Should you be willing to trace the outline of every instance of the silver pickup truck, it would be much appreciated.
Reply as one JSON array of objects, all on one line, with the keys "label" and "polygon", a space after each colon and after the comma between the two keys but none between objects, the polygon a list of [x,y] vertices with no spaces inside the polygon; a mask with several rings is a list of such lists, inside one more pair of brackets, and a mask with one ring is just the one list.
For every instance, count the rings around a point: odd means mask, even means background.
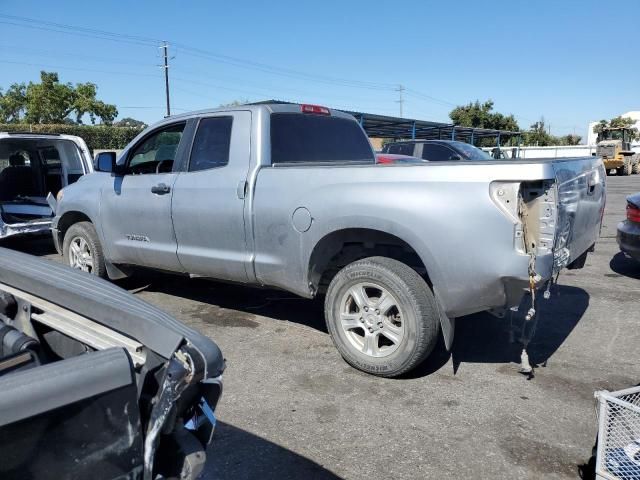
[{"label": "silver pickup truck", "polygon": [[59,192],[52,237],[68,264],[103,277],[118,278],[127,275],[131,266],[143,266],[200,277],[278,288],[309,298],[324,293],[327,328],[345,361],[365,372],[391,377],[407,372],[431,354],[441,331],[448,349],[454,338],[454,318],[488,309],[498,313],[519,304],[527,291],[543,288],[562,267],[580,267],[599,235],[605,196],[605,173],[600,158],[514,161],[461,161],[387,165],[376,164],[372,148],[359,124],[348,114],[313,105],[270,104],[201,111],[168,118],[140,133],[116,160],[115,153],[105,152],[96,158],[96,171]]}]

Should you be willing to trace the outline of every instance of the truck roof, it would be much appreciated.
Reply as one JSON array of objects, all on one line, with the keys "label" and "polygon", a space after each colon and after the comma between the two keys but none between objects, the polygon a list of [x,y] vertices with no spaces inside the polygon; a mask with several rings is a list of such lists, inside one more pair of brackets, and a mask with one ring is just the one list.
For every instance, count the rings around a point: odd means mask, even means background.
[{"label": "truck roof", "polygon": [[[240,111],[253,111],[251,112],[265,111],[270,114],[273,113],[298,113],[302,114],[301,108],[302,104],[267,103],[269,104],[250,104],[226,107],[212,108],[182,113],[177,115],[171,115],[151,126],[159,125],[181,119],[186,119],[194,117],[201,116],[213,113]],[[331,116],[352,119],[356,122],[355,117],[342,111],[326,107],[330,112]]]}]

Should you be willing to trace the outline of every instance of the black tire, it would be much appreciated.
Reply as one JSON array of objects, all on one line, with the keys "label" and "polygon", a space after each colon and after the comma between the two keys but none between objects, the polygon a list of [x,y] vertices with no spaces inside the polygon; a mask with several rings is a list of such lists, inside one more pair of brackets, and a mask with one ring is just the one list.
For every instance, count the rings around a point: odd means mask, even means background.
[{"label": "black tire", "polygon": [[[358,369],[371,374],[386,377],[396,377],[413,369],[426,359],[437,343],[439,331],[439,312],[434,295],[424,279],[410,267],[396,260],[384,257],[370,257],[352,263],[340,270],[330,283],[325,299],[325,317],[328,330],[336,347],[346,362]],[[357,349],[347,335],[342,326],[341,313],[344,306],[344,299],[352,287],[363,283],[370,284],[385,289],[397,300],[399,316],[394,318],[400,319],[403,330],[402,340],[394,346],[395,350],[385,356],[376,357]],[[362,328],[363,338],[368,334]],[[380,331],[378,337],[384,333]]]},{"label": "black tire", "polygon": [[627,176],[631,174],[632,168],[631,160],[630,158],[626,158],[624,164],[622,168],[622,175]]},{"label": "black tire", "polygon": [[103,251],[95,228],[91,222],[84,221],[73,224],[65,233],[63,244],[63,252],[64,262],[68,265],[80,269],[79,267],[73,265],[70,251],[72,241],[83,239],[85,241],[92,258],[92,267],[85,270],[92,274],[102,278],[107,278],[107,274]]},{"label": "black tire", "polygon": [[616,175],[619,176],[623,175],[623,171],[624,167],[619,167],[615,169],[616,171]]}]

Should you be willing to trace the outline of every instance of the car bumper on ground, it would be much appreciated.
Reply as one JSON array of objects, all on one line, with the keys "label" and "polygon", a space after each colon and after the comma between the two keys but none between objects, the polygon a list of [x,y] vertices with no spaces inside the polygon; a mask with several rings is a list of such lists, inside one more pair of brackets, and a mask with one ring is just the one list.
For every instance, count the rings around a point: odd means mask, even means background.
[{"label": "car bumper on ground", "polygon": [[617,242],[620,248],[620,250],[632,257],[640,261],[640,224],[626,220],[618,224],[617,229]]}]

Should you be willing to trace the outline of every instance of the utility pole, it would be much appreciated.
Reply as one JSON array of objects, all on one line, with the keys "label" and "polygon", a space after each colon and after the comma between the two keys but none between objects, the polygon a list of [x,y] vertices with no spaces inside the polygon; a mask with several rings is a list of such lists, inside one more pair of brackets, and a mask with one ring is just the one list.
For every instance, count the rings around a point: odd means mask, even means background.
[{"label": "utility pole", "polygon": [[399,100],[395,101],[400,104],[399,105],[400,118],[403,118],[403,105],[404,101],[403,96],[403,92],[405,91],[405,87],[402,85],[398,85],[398,88],[395,90],[399,92]]},{"label": "utility pole", "polygon": [[162,46],[164,59],[165,88],[166,98],[166,115],[168,118],[171,114],[170,107],[169,79],[168,73],[169,69],[168,58],[168,45],[166,41],[164,41]]}]

